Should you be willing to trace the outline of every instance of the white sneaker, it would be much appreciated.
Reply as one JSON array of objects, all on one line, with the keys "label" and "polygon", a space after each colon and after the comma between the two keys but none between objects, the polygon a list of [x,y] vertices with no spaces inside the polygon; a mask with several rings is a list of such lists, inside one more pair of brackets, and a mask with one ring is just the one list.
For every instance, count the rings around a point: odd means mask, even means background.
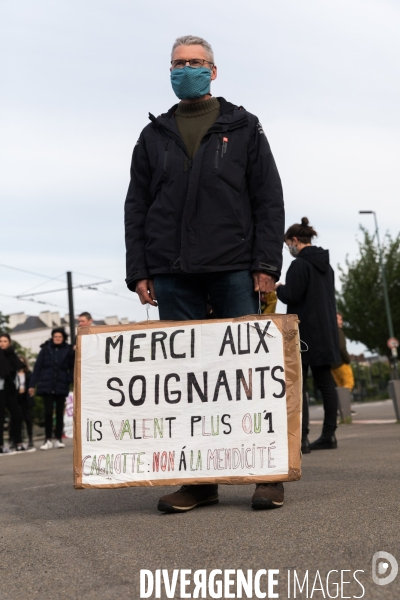
[{"label": "white sneaker", "polygon": [[53,444],[51,440],[46,440],[46,441],[41,447],[40,445],[40,450],[48,450],[53,448]]},{"label": "white sneaker", "polygon": [[61,441],[57,440],[56,441],[54,445],[56,449],[59,448],[65,448],[65,444]]},{"label": "white sneaker", "polygon": [[0,456],[9,456],[15,454],[16,454],[15,450],[11,450],[7,447],[3,446],[2,448],[0,445]]}]

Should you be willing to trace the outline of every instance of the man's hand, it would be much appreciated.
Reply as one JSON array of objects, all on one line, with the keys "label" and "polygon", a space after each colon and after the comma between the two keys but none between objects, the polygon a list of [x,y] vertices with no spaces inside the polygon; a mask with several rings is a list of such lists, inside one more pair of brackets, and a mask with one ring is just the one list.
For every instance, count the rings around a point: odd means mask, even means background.
[{"label": "man's hand", "polygon": [[35,392],[34,388],[28,388],[28,392],[30,397],[33,397],[34,395],[34,390]]},{"label": "man's hand", "polygon": [[149,304],[153,306],[157,306],[157,301],[155,293],[153,280],[149,279],[143,279],[138,281],[135,288],[135,292],[137,293],[142,304]]},{"label": "man's hand", "polygon": [[252,273],[254,284],[254,291],[259,292],[262,296],[267,293],[274,291],[275,287],[275,278],[264,272],[256,271]]}]

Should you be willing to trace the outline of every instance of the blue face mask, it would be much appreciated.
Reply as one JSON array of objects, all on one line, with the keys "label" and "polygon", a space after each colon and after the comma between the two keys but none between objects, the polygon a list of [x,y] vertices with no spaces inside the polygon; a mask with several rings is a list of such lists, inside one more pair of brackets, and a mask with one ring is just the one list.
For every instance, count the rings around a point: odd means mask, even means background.
[{"label": "blue face mask", "polygon": [[183,69],[176,69],[172,70],[170,75],[172,88],[177,97],[182,100],[199,98],[209,93],[210,91],[211,77],[212,71],[204,67],[195,68],[186,65]]}]

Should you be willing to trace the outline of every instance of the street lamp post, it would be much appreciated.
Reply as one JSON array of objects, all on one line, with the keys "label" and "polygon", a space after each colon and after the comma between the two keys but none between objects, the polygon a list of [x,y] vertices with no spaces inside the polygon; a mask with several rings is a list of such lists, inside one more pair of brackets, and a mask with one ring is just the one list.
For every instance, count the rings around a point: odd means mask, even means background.
[{"label": "street lamp post", "polygon": [[[379,266],[381,274],[383,289],[384,298],[387,320],[389,335],[390,338],[395,338],[394,333],[392,317],[389,299],[387,284],[384,266],[383,261],[383,253],[382,248],[380,243],[378,223],[376,213],[375,211],[359,211],[359,214],[373,214],[375,223],[375,230],[378,248]],[[392,348],[393,365],[394,369],[394,374],[396,379],[398,378],[397,369],[397,365],[396,361],[397,357],[397,348]]]}]

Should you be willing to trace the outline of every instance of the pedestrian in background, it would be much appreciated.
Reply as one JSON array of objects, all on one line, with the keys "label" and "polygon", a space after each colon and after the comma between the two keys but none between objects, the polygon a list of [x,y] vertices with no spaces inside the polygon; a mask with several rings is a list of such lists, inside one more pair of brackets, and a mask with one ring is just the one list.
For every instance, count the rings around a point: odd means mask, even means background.
[{"label": "pedestrian in background", "polygon": [[88,327],[92,326],[93,322],[92,315],[88,312],[86,311],[81,313],[78,317],[78,326],[81,327]]},{"label": "pedestrian in background", "polygon": [[19,358],[25,367],[18,371],[17,378],[18,393],[17,395],[18,403],[20,408],[22,420],[22,424],[25,423],[28,437],[28,450],[33,451],[35,450],[33,439],[33,428],[32,409],[34,405],[34,397],[29,394],[30,381],[32,373],[26,360],[21,354]]},{"label": "pedestrian in background", "polygon": [[278,300],[277,295],[275,290],[268,293],[261,294],[261,314],[274,314],[276,311],[277,302]]},{"label": "pedestrian in background", "polygon": [[4,429],[5,409],[8,409],[10,416],[10,422],[9,437],[15,447],[16,452],[24,451],[25,447],[22,444],[21,427],[21,413],[17,398],[17,389],[16,384],[17,374],[24,366],[16,354],[11,342],[11,339],[8,333],[1,333],[0,336],[0,455],[15,453],[4,446]]},{"label": "pedestrian in background", "polygon": [[52,449],[53,418],[54,404],[56,411],[56,424],[55,433],[56,437],[55,448],[64,448],[66,444],[62,442],[65,403],[73,378],[74,353],[71,347],[67,342],[67,334],[63,328],[54,328],[51,339],[42,344],[30,382],[29,394],[33,397],[37,385],[37,394],[43,397],[45,409],[45,442],[39,449],[44,450]]},{"label": "pedestrian in background", "polygon": [[[279,300],[286,304],[288,314],[298,314],[300,321],[299,327],[300,337],[306,348],[302,351],[303,391],[302,450],[306,454],[312,450],[337,448],[335,433],[337,425],[337,415],[338,403],[334,380],[331,371],[331,365],[339,361],[339,341],[336,314],[334,279],[334,273],[329,261],[329,251],[312,245],[312,239],[318,234],[309,224],[308,218],[304,217],[299,224],[292,225],[285,233],[285,242],[291,254],[295,259],[288,269],[285,285],[277,284],[276,289]],[[309,411],[306,384],[309,367],[322,396],[324,408],[324,419],[322,433],[318,439],[310,444],[308,440],[309,428]]]},{"label": "pedestrian in background", "polygon": [[[90,313],[86,311],[83,311],[78,317],[78,327],[90,327],[93,325],[93,321],[92,317]],[[76,345],[74,345],[73,349],[75,352],[76,348]]]},{"label": "pedestrian in background", "polygon": [[354,387],[354,377],[352,368],[350,362],[351,362],[346,345],[346,339],[343,330],[343,319],[341,314],[337,312],[337,321],[339,338],[340,358],[340,362],[332,366],[332,373],[337,387],[341,387],[346,388],[352,391]]}]

